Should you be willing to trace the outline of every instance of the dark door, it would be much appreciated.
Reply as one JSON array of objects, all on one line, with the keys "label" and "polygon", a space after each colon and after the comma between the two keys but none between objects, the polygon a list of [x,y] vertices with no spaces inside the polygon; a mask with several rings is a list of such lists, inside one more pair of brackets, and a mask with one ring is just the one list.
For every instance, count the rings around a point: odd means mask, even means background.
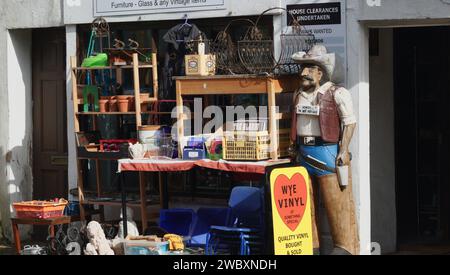
[{"label": "dark door", "polygon": [[64,29],[43,29],[33,31],[33,109],[34,123],[33,127],[34,136],[33,147],[34,154],[33,158],[34,172],[34,199],[45,200],[60,198],[67,198],[68,194],[68,178],[67,151],[66,84],[66,60],[65,33]]},{"label": "dark door", "polygon": [[450,56],[448,52],[450,45],[450,27],[429,27],[427,28],[404,28],[395,30],[395,91],[396,137],[397,196],[398,226],[398,239],[401,244],[410,243],[432,244],[445,242],[449,240],[449,183],[450,130]]}]

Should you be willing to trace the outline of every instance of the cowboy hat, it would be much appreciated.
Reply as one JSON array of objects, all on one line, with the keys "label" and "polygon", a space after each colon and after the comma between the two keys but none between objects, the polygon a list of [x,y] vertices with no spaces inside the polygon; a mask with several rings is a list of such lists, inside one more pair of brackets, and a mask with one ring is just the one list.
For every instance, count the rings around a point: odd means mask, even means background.
[{"label": "cowboy hat", "polygon": [[309,52],[300,52],[293,54],[292,58],[296,63],[301,64],[311,64],[320,66],[327,74],[331,81],[333,77],[335,72],[336,62],[336,55],[333,53],[328,53],[326,47],[323,45],[318,44],[313,46]]}]

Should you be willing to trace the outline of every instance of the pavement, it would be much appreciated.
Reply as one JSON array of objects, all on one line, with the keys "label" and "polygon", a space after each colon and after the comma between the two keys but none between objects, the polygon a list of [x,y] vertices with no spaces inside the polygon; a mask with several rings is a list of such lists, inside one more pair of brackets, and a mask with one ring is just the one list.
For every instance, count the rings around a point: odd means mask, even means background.
[{"label": "pavement", "polygon": [[392,254],[393,255],[450,255],[450,245],[427,245],[429,246],[423,245],[404,245],[399,247],[397,252]]},{"label": "pavement", "polygon": [[15,255],[16,253],[14,248],[9,244],[5,241],[4,240],[0,240],[0,256],[3,255]]}]

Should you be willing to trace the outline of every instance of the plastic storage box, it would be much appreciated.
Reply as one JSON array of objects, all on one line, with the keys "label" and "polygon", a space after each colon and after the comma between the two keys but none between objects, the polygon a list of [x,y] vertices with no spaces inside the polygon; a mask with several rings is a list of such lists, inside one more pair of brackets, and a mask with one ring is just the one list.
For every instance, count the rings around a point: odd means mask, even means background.
[{"label": "plastic storage box", "polygon": [[142,240],[127,240],[123,243],[124,247],[124,254],[127,255],[134,256],[157,255],[164,255],[168,253],[169,251],[169,242],[153,242]]},{"label": "plastic storage box", "polygon": [[69,201],[61,200],[58,202],[36,201],[17,203],[13,204],[17,214],[17,218],[34,219],[46,219],[62,217],[64,215],[64,211]]}]

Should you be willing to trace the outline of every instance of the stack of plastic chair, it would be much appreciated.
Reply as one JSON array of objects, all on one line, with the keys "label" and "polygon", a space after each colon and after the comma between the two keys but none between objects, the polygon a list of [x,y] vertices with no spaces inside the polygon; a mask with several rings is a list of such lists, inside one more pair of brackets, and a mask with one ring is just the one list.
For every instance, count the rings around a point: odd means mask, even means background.
[{"label": "stack of plastic chair", "polygon": [[191,247],[196,247],[205,248],[207,244],[206,242],[208,233],[209,233],[212,226],[226,226],[230,211],[230,208],[201,208],[197,211],[197,215],[189,245]]},{"label": "stack of plastic chair", "polygon": [[226,226],[212,226],[207,238],[206,255],[253,255],[264,254],[265,250],[265,228],[264,193],[262,189],[251,187],[235,187],[232,192],[229,203],[230,212]]},{"label": "stack of plastic chair", "polygon": [[190,237],[192,234],[193,226],[196,219],[196,214],[194,210],[190,209],[172,209],[168,210],[160,210],[160,227],[166,231],[171,234],[175,234],[184,237]]}]

